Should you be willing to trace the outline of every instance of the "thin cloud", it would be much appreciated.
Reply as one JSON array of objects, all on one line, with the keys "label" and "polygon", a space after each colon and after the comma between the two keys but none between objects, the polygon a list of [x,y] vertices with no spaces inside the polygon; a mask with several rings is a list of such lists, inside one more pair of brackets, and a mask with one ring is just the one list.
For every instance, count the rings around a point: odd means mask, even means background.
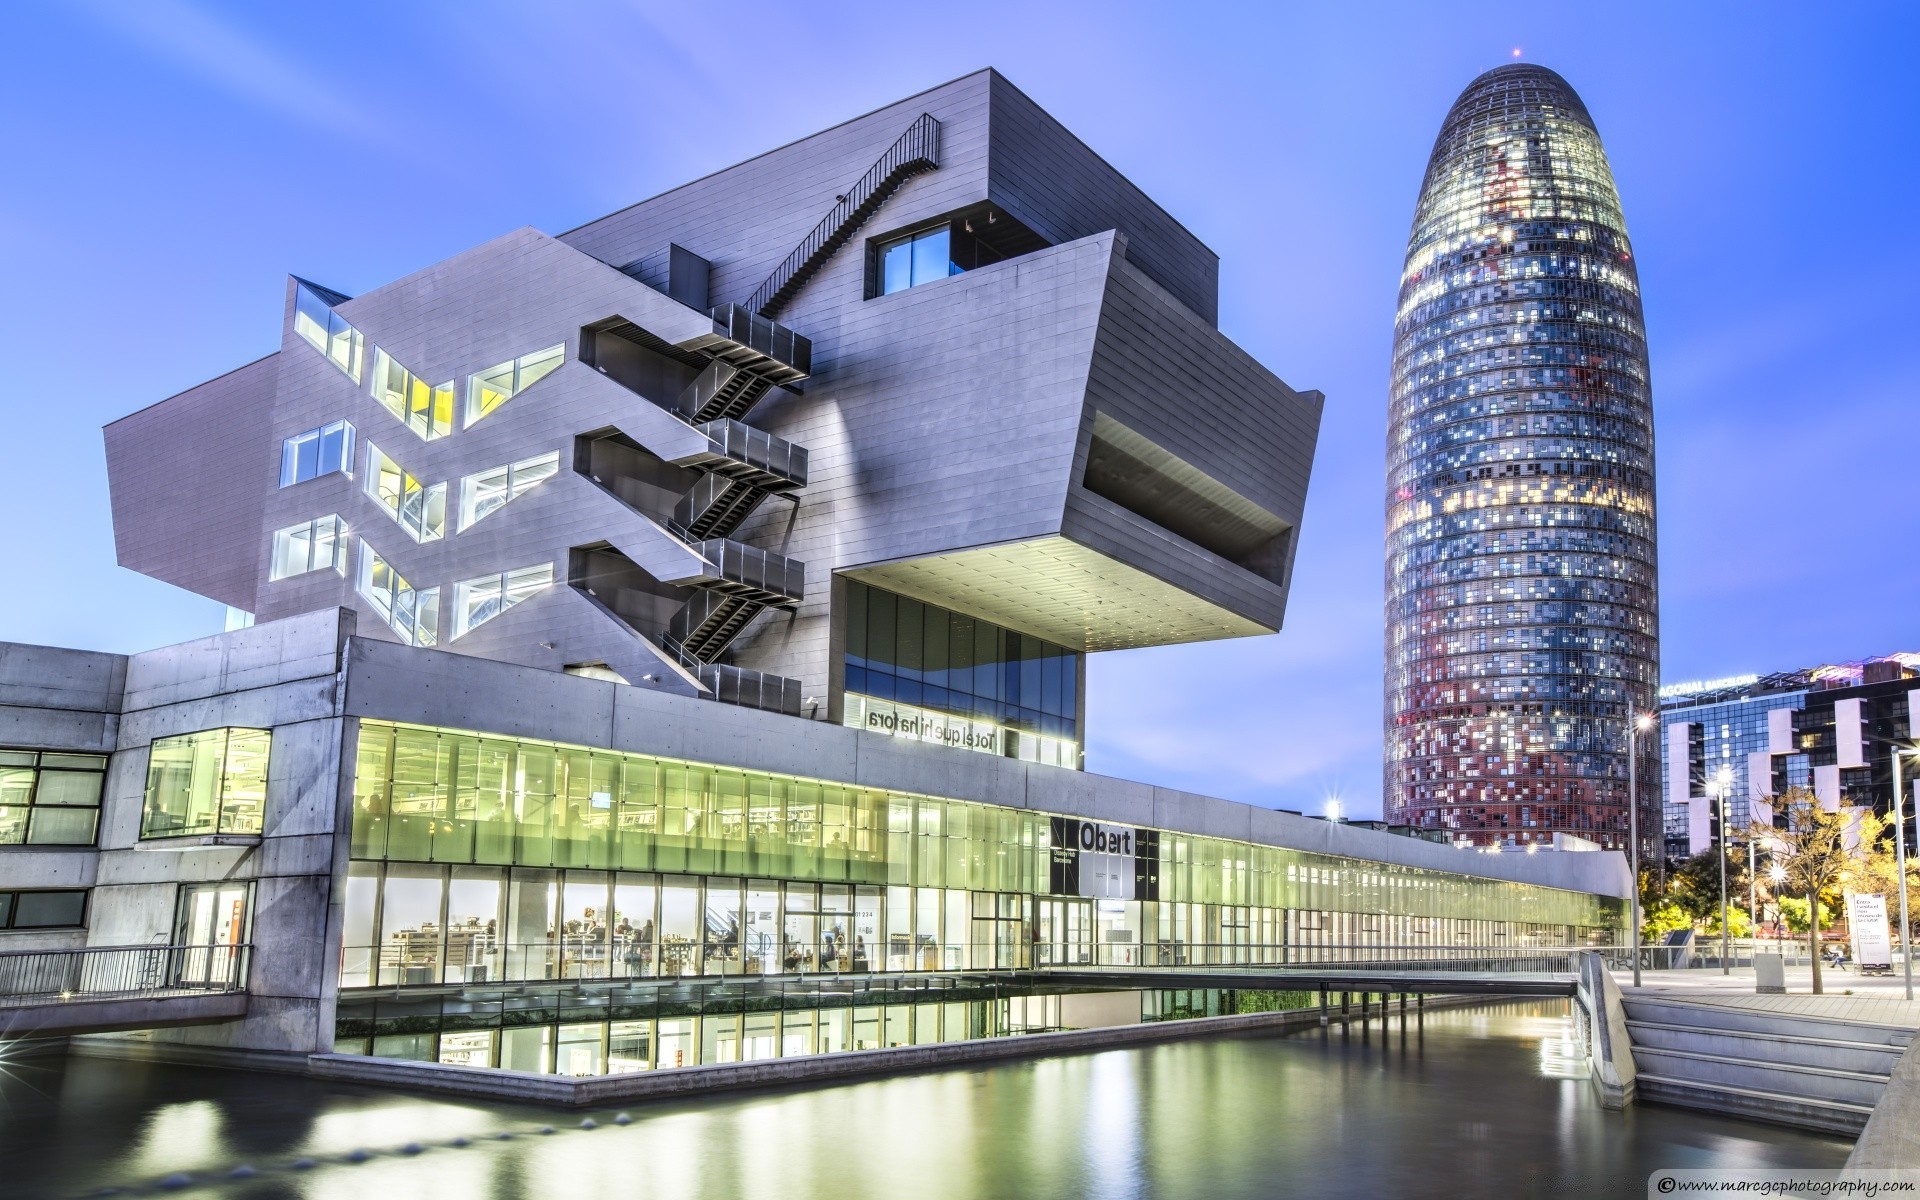
[{"label": "thin cloud", "polygon": [[390,149],[395,141],[386,126],[316,74],[272,46],[184,0],[144,0],[136,5],[89,0],[81,6],[97,23],[136,44],[206,84],[311,127]]}]

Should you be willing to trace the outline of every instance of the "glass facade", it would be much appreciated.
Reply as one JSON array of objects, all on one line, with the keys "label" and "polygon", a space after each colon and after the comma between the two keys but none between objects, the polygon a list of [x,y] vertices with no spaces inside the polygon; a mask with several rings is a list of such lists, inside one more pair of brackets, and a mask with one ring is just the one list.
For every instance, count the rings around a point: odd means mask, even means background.
[{"label": "glass facade", "polygon": [[307,431],[284,440],[280,484],[283,488],[329,474],[351,470],[354,428],[349,422],[339,421],[325,426]]},{"label": "glass facade", "polygon": [[432,440],[452,433],[454,397],[452,382],[431,386],[395,360],[382,349],[376,346],[373,379],[373,396],[411,431],[424,440]]},{"label": "glass facade", "polygon": [[1621,903],[1579,893],[1165,831],[1151,838],[1150,899],[1094,900],[1062,881],[1058,818],[1049,814],[631,754],[363,720],[357,755],[342,967],[344,987],[473,985],[522,980],[614,981],[687,976],[794,976],[1021,969],[1040,966],[1282,962],[1301,947],[1560,945],[1611,940]]},{"label": "glass facade", "polygon": [[259,834],[262,830],[272,733],[262,729],[220,728],[154,740],[150,745],[149,766],[142,816],[141,838],[220,834]]},{"label": "glass facade", "polygon": [[92,846],[96,841],[106,763],[106,756],[0,749],[0,845],[49,845]]},{"label": "glass facade", "polygon": [[563,344],[535,351],[475,373],[469,377],[465,413],[465,425],[469,426],[489,415],[501,405],[563,364],[565,348]]},{"label": "glass facade", "polygon": [[928,603],[845,579],[845,725],[1063,766],[1079,767],[1078,718],[1081,656],[1078,652]]},{"label": "glass facade", "polygon": [[[1627,728],[1631,713],[1653,711],[1658,677],[1652,411],[1637,275],[1612,176],[1592,119],[1565,80],[1541,67],[1514,63],[1478,77],[1454,103],[1435,145],[1417,206],[1400,290],[1391,389],[1387,484],[1385,788],[1388,818],[1481,843],[1531,844],[1564,830],[1618,848],[1627,841]],[[1652,853],[1660,833],[1657,740],[1640,740],[1643,853]]]},{"label": "glass facade", "polygon": [[336,313],[328,302],[305,284],[296,284],[293,330],[357,384],[362,380],[365,344],[362,333]]}]

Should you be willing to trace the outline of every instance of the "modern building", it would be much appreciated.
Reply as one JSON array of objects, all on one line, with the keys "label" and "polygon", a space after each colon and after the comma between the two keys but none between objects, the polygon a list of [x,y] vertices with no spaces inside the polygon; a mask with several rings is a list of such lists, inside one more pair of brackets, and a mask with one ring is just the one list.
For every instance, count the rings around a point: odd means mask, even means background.
[{"label": "modern building", "polygon": [[[1636,269],[1610,168],[1587,107],[1560,76],[1538,65],[1512,64],[1487,72],[1468,85],[1447,115],[1430,158],[1414,216],[1397,309],[1387,448],[1385,794],[1388,819],[1446,831],[1471,843],[1531,845],[1565,832],[1622,849],[1629,839],[1629,730],[1634,714],[1653,711],[1658,674],[1653,435],[1648,363]],[[1658,746],[1639,742],[1642,850],[1652,855],[1661,831],[1654,779]]]},{"label": "modern building", "polygon": [[1273,632],[1281,626],[1322,398],[1290,388],[1216,328],[1217,255],[998,74],[984,70],[555,236],[524,228],[353,298],[298,278],[288,282],[278,351],[109,426],[107,445],[120,562],[267,620],[333,605],[355,608],[371,635],[1063,765],[1081,764],[1085,653]]},{"label": "modern building", "polygon": [[144,1011],[157,1028],[90,1039],[87,1049],[299,1068],[309,1054],[334,1052],[585,1076],[1197,1016],[1187,989],[1073,983],[1089,970],[1278,963],[1370,946],[1383,956],[1465,947],[1537,948],[1605,944],[1620,937],[1628,875],[1618,854],[1491,854],[1045,765],[357,634],[358,614],[330,608],[132,656],[0,644],[0,777],[25,838],[0,847],[11,929],[0,930],[0,951],[93,948],[101,965],[0,954],[0,996],[53,967],[76,993],[98,974],[171,997]]},{"label": "modern building", "polygon": [[1156,989],[1061,985],[1059,971],[1277,962],[1325,947],[1555,947],[1613,940],[1628,882],[1618,855],[1489,855],[1083,772],[1084,655],[1101,649],[1273,632],[1281,624],[1321,398],[1292,390],[1216,330],[1214,254],[996,73],[983,71],[555,237],[525,229],[356,298],[293,279],[277,353],[114,424],[106,434],[121,561],[258,616],[251,627],[133,657],[0,646],[0,742],[18,768],[23,846],[0,850],[33,928],[1,946],[136,947],[154,984],[245,977],[245,1011],[145,1040],[283,1058],[330,1051],[584,1076],[1145,1020],[1195,1011]]},{"label": "modern building", "polygon": [[[1711,848],[1717,837],[1717,803],[1725,799],[1728,819],[1736,831],[1776,816],[1774,799],[1794,787],[1813,793],[1830,812],[1845,807],[1869,808],[1883,816],[1891,814],[1894,747],[1910,747],[1920,721],[1920,653],[1897,654],[1789,671],[1668,686],[1660,690],[1668,860],[1682,859]],[[1908,761],[1901,770],[1908,781],[1920,776],[1920,762]],[[1911,824],[1914,812],[1911,801],[1904,812]]]}]

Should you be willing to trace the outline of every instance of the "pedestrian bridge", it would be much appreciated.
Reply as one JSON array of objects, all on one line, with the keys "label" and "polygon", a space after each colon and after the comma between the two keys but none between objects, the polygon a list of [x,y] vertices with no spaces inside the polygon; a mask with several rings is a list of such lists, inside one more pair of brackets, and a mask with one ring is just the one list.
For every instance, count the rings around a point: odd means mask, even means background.
[{"label": "pedestrian bridge", "polygon": [[44,1037],[222,1022],[244,1016],[247,1010],[246,978],[250,947],[229,945],[157,945],[0,952],[0,1039]]}]

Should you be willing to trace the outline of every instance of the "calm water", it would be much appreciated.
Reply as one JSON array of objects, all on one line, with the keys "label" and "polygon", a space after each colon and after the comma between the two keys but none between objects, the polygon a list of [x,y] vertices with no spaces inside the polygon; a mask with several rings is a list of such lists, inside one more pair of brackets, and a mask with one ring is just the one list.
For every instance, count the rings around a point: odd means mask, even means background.
[{"label": "calm water", "polygon": [[[615,1109],[585,1114],[519,1106],[443,1101],[277,1076],[88,1060],[16,1065],[0,1089],[0,1196],[70,1197],[118,1187],[125,1194],[158,1194],[163,1177],[186,1172],[194,1182],[168,1194],[358,1200],[550,1197],[777,1197],[783,1200],[854,1200],[865,1197],[1645,1196],[1645,1178],[1657,1167],[1840,1165],[1849,1143],[1652,1106],[1610,1115],[1597,1107],[1584,1080],[1572,1079],[1565,1003],[1525,1003],[1427,1014],[1423,1028],[1276,1035],[1209,1039],[800,1090],[632,1106],[629,1125],[614,1125]],[[227,1178],[241,1164],[258,1173],[244,1180]]]}]

